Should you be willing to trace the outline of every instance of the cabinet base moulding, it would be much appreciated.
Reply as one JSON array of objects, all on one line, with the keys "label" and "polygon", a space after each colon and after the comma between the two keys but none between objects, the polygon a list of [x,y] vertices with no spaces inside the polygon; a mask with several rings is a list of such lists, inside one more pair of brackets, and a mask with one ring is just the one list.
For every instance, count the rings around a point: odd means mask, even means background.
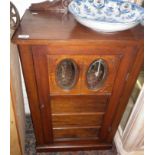
[{"label": "cabinet base moulding", "polygon": [[100,142],[96,143],[98,142],[92,143],[81,143],[81,144],[78,142],[72,142],[72,143],[70,142],[66,143],[68,142],[64,143],[58,142],[54,144],[42,145],[37,145],[36,148],[37,152],[42,152],[57,151],[71,151],[86,150],[107,150],[112,148],[112,145],[107,143],[98,143]]}]

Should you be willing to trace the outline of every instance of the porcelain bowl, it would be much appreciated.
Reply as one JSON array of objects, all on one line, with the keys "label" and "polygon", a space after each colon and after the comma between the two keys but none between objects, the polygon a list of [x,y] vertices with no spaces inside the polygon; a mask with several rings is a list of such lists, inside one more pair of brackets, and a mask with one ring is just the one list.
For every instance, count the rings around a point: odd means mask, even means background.
[{"label": "porcelain bowl", "polygon": [[74,0],[69,4],[68,8],[78,22],[87,27],[99,32],[107,33],[108,32],[114,32],[126,30],[134,27],[140,23],[143,19],[143,16],[144,12],[143,8],[136,4],[119,0]]}]

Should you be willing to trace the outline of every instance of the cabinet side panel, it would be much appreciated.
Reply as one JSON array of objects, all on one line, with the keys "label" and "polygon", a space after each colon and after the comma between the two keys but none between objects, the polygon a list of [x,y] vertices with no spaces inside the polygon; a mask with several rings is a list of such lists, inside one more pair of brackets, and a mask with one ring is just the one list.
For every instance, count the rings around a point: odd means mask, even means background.
[{"label": "cabinet side panel", "polygon": [[24,78],[26,86],[26,88],[28,96],[30,109],[33,123],[34,130],[36,138],[37,144],[40,145],[44,143],[43,131],[42,129],[41,118],[39,106],[38,94],[37,93],[37,88],[34,71],[34,67],[32,55],[31,51],[29,46],[24,45],[20,45],[19,47],[19,51],[22,67]]},{"label": "cabinet side panel", "polygon": [[143,45],[142,47],[139,51],[136,57],[136,59],[133,66],[132,67],[131,72],[130,70],[130,74],[127,81],[122,95],[121,96],[119,105],[117,109],[117,112],[113,121],[112,128],[112,130],[108,137],[107,136],[108,141],[112,141],[113,138],[115,134],[117,128],[120,122],[119,120],[121,120],[123,113],[128,102],[128,100],[132,92],[132,90],[134,86],[140,71],[142,66],[144,62],[144,50]]}]

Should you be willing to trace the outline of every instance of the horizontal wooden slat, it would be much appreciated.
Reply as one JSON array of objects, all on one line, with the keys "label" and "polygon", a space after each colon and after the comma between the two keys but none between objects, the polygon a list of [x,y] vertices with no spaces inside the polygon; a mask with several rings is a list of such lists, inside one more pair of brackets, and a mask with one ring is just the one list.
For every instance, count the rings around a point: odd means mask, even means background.
[{"label": "horizontal wooden slat", "polygon": [[63,129],[78,129],[76,128],[82,129],[95,128],[100,128],[102,126],[81,126],[83,127],[79,126],[75,126],[77,127],[62,127],[52,128],[55,129],[60,129],[58,130]]},{"label": "horizontal wooden slat", "polygon": [[67,128],[65,129],[54,129],[53,131],[54,139],[65,138],[80,139],[80,138],[84,139],[85,137],[85,139],[98,137],[99,128],[71,128],[73,129],[69,128],[67,130]]},{"label": "horizontal wooden slat", "polygon": [[58,116],[53,115],[52,118],[53,128],[62,127],[70,127],[85,126],[100,126],[102,122],[103,118],[103,115],[99,114],[101,113],[97,114],[96,112],[96,115],[89,114],[85,115],[80,115],[80,113],[77,113],[77,115],[56,115]]},{"label": "horizontal wooden slat", "polygon": [[99,96],[90,96],[86,95],[88,96],[52,96],[51,99],[51,109],[53,114],[62,113],[66,113],[87,112],[105,112],[107,103],[108,101],[109,96],[103,96],[97,95]]},{"label": "horizontal wooden slat", "polygon": [[75,115],[73,116],[81,115],[85,116],[86,115],[103,115],[106,113],[102,112],[81,112],[83,113],[80,112],[78,113],[67,113],[53,114],[50,115],[54,116],[68,116]]}]

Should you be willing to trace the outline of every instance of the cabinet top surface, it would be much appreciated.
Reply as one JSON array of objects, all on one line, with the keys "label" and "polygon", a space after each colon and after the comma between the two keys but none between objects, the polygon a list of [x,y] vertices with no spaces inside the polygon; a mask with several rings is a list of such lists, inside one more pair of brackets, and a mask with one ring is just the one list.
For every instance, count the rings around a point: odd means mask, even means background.
[{"label": "cabinet top surface", "polygon": [[[48,43],[52,41],[68,41],[68,40],[84,42],[82,41],[92,41],[97,40],[104,41],[106,40],[111,41],[115,40],[120,41],[138,41],[143,40],[144,31],[143,26],[138,25],[138,26],[129,30],[115,33],[108,34],[104,34],[98,33],[78,23],[71,14],[69,14],[65,15],[61,13],[43,12],[32,12],[28,10],[27,9],[22,19],[20,24],[15,33],[13,37],[13,42],[17,43],[18,44],[22,44],[29,43],[27,44],[42,43]],[[28,38],[22,39],[19,38],[19,35],[23,35],[27,37],[28,35]]]}]

